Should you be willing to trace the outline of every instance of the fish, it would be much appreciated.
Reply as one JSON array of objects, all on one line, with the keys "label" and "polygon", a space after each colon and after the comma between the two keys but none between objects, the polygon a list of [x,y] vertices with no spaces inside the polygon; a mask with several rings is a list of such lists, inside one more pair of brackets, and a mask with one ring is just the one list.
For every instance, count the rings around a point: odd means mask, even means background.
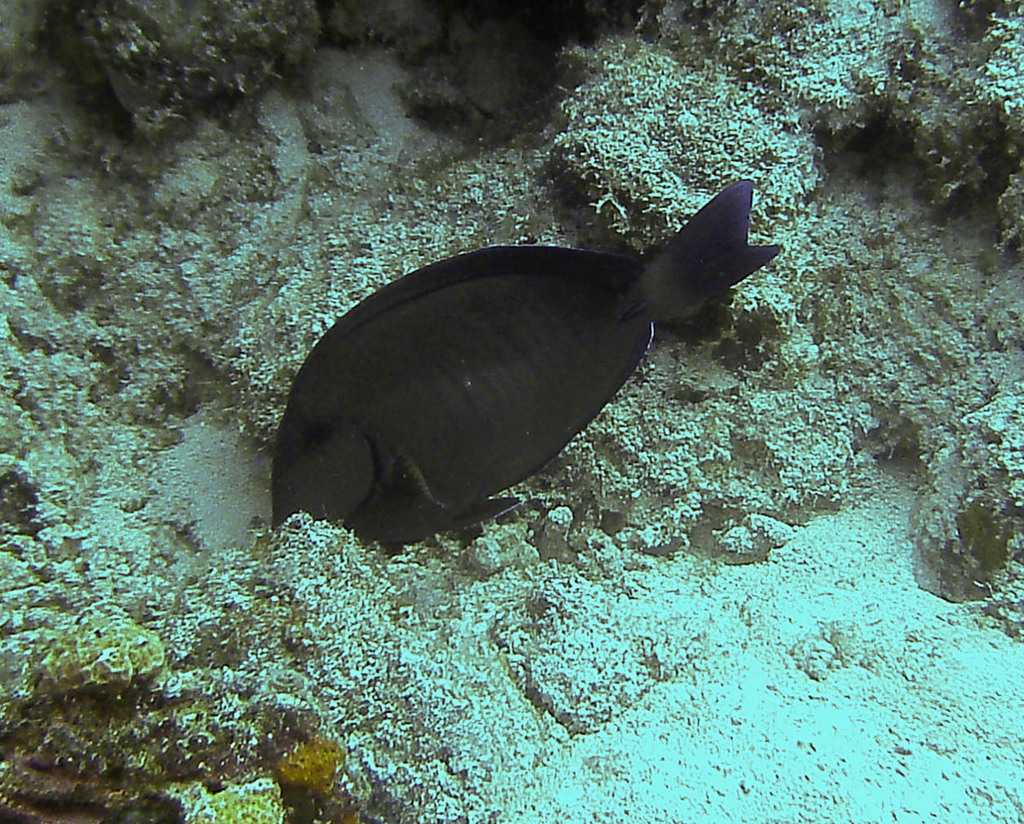
[{"label": "fish", "polygon": [[272,466],[272,521],[276,527],[297,511],[342,524],[364,541],[401,545],[485,522],[516,506],[517,498],[498,494],[541,470],[594,418],[632,374],[650,346],[656,322],[688,318],[778,255],[778,245],[758,246],[748,244],[753,182],[744,179],[725,188],[698,211],[648,264],[619,254],[537,245],[487,247],[433,263],[384,286],[345,313],[316,343],[296,374],[277,433]]}]

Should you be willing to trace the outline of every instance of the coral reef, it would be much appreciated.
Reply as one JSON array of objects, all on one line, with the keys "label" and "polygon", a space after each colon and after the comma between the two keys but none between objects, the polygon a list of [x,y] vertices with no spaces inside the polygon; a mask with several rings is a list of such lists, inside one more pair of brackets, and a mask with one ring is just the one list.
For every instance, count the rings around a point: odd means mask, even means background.
[{"label": "coral reef", "polygon": [[592,50],[572,49],[566,71],[586,78],[561,104],[567,123],[554,140],[554,160],[568,181],[580,188],[597,212],[636,249],[645,249],[677,232],[686,218],[726,184],[740,178],[753,178],[757,188],[752,221],[756,230],[770,214],[774,231],[797,213],[817,183],[812,135],[799,124],[795,111],[772,106],[757,86],[739,83],[718,68],[703,63],[681,64],[669,51],[634,40],[612,41]]},{"label": "coral reef", "polygon": [[[1013,800],[990,777],[1020,770],[1012,744],[1013,686],[982,657],[956,675],[939,637],[1010,660],[1024,633],[1024,373],[1019,252],[1022,234],[1022,16],[1019,2],[691,2],[528,4],[497,14],[495,4],[261,2],[103,2],[82,8],[54,0],[0,5],[0,696],[0,818],[107,814],[111,820],[262,822],[349,816],[355,799],[373,821],[490,821],[538,809],[573,822],[585,791],[616,793],[643,786],[692,743],[777,716],[781,741],[797,722],[775,701],[839,682],[853,695],[882,695],[886,667],[924,696],[920,716],[894,716],[893,728],[959,760],[967,783],[928,784],[927,759],[896,758],[868,741],[871,762],[942,797],[954,815],[1012,816]],[[755,179],[754,240],[781,243],[784,252],[701,324],[662,330],[642,369],[586,432],[517,492],[527,504],[466,542],[444,535],[390,558],[302,515],[265,535],[266,505],[236,487],[267,485],[254,453],[270,445],[290,380],[315,339],[346,309],[389,280],[437,259],[486,244],[536,242],[649,252],[727,181]],[[855,601],[863,553],[907,550],[900,535],[849,543],[830,561],[825,538],[799,544],[812,517],[866,497],[896,501],[877,470],[908,474],[919,487],[913,519],[919,582],[974,611],[921,594],[902,565]],[[778,770],[828,776],[810,789],[787,785],[798,805],[857,795],[848,777],[801,751],[776,762],[771,770],[736,796],[759,798],[764,819],[793,817],[775,792]],[[958,738],[948,717],[927,716],[964,685],[989,690],[971,711],[1001,738]],[[852,629],[862,618],[906,633],[904,646]],[[634,815],[658,821],[660,801],[624,795]],[[756,691],[780,659],[796,680]],[[687,820],[743,817],[716,801]],[[666,732],[652,714],[667,701],[679,725]],[[607,746],[615,732],[638,735],[626,755]],[[849,614],[831,623],[810,614],[821,602]],[[873,821],[892,811],[841,808],[846,817]],[[804,619],[772,617],[790,603],[807,601]],[[703,790],[716,768],[698,764],[689,775]],[[828,581],[805,585],[808,566]]]},{"label": "coral reef", "polygon": [[68,44],[83,36],[97,67],[137,130],[154,137],[175,121],[191,118],[198,109],[258,91],[271,75],[297,67],[309,57],[319,32],[319,16],[311,0],[272,0],[241,4],[218,0],[183,5],[175,2],[142,2],[138,0],[106,0],[68,14],[60,23],[67,28],[53,33],[56,54],[63,59],[82,58],[80,50],[71,51]]},{"label": "coral reef", "polygon": [[[781,106],[798,109],[801,121],[822,135],[832,150],[853,146],[868,148],[876,162],[916,162],[921,186],[939,207],[957,209],[972,203],[991,208],[1009,192],[1019,171],[1024,137],[1018,112],[1024,91],[1019,70],[1023,42],[1019,2],[951,5],[937,0],[903,3],[816,2],[808,4],[738,2],[717,8],[666,0],[651,6],[658,36],[687,59],[696,60],[711,50],[740,77],[756,78]],[[1008,197],[1000,213],[1001,240],[1010,247],[1019,244],[1019,216]]]}]

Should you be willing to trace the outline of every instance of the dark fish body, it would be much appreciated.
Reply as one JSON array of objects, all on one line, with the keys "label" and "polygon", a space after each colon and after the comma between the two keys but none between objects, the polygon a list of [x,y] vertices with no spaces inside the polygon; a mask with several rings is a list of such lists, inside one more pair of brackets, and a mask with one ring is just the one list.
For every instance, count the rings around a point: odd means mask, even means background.
[{"label": "dark fish body", "polygon": [[365,540],[403,543],[492,517],[516,502],[490,497],[540,470],[597,414],[633,371],[652,339],[652,319],[690,314],[708,297],[724,291],[774,256],[777,247],[751,247],[745,243],[752,185],[741,181],[704,207],[646,270],[638,261],[612,254],[540,246],[492,247],[435,263],[387,285],[348,312],[318,342],[296,376],[278,434],[273,467],[274,524],[299,510],[344,523]]}]

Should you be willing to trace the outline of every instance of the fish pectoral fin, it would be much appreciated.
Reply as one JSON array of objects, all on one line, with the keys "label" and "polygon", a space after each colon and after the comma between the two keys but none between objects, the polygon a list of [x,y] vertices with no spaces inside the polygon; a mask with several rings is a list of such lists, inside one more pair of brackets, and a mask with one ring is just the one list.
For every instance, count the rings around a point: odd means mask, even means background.
[{"label": "fish pectoral fin", "polygon": [[426,501],[440,509],[448,509],[452,506],[443,497],[436,494],[432,488],[415,460],[403,453],[398,453],[388,467],[381,480],[381,489],[389,495],[395,495],[405,498],[414,499],[418,498]]}]

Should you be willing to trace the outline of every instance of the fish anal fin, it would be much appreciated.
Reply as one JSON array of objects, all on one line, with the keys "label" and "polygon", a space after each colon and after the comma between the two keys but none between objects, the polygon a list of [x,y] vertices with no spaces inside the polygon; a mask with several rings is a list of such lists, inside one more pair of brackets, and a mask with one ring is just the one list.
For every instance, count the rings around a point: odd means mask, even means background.
[{"label": "fish anal fin", "polygon": [[446,529],[456,530],[474,526],[486,521],[496,518],[516,508],[521,504],[521,499],[514,497],[503,497],[486,499],[476,503],[461,512]]}]

